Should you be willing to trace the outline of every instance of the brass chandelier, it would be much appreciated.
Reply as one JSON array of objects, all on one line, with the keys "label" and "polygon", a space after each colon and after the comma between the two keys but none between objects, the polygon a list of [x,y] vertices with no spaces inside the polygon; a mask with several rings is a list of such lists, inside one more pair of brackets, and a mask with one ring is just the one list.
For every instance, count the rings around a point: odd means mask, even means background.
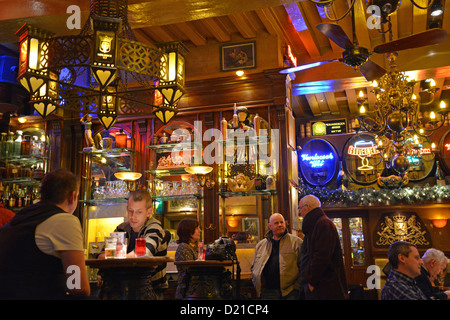
[{"label": "brass chandelier", "polygon": [[162,43],[154,47],[137,42],[127,19],[128,0],[91,0],[89,17],[79,35],[54,37],[50,33],[25,24],[16,33],[19,37],[20,53],[19,57],[18,80],[30,93],[32,106],[44,119],[59,107],[67,110],[84,114],[95,114],[104,127],[108,129],[114,124],[119,115],[145,115],[151,112],[166,125],[178,112],[177,105],[184,93],[185,75],[185,56],[188,50],[179,42]]},{"label": "brass chandelier", "polygon": [[[366,131],[374,135],[377,143],[377,147],[381,154],[380,161],[384,160],[386,168],[392,168],[397,174],[402,175],[407,171],[410,165],[407,155],[420,155],[423,141],[443,125],[447,117],[448,112],[445,102],[441,101],[437,109],[435,103],[435,94],[437,90],[433,80],[426,81],[423,89],[428,96],[427,101],[421,101],[419,96],[414,93],[414,86],[418,83],[413,80],[409,80],[407,74],[398,71],[395,62],[397,55],[391,52],[388,56],[389,64],[389,71],[378,80],[373,82],[373,91],[376,95],[376,101],[372,111],[367,110],[366,101],[361,93],[357,101],[360,107],[360,112],[356,119],[355,131]],[[431,146],[432,151],[435,151],[435,146]]]}]

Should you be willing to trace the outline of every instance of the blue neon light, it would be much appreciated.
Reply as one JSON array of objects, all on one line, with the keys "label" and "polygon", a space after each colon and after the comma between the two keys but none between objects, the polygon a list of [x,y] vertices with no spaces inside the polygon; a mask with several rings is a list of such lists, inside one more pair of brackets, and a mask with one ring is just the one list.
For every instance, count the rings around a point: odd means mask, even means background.
[{"label": "blue neon light", "polygon": [[328,154],[318,155],[316,152],[312,157],[308,154],[303,154],[301,155],[302,161],[305,161],[309,163],[310,167],[315,168],[320,168],[324,166],[326,160],[333,160],[334,158],[333,154],[331,152]]}]

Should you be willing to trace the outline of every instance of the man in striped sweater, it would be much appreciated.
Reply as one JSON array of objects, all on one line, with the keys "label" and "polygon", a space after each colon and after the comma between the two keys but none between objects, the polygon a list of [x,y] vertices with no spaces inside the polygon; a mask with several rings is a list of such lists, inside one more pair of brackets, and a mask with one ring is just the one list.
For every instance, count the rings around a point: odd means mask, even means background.
[{"label": "man in striped sweater", "polygon": [[[164,230],[159,220],[153,217],[152,212],[152,200],[150,194],[145,190],[137,190],[129,194],[127,209],[128,217],[128,221],[122,223],[116,228],[115,232],[125,232],[128,240],[127,253],[127,257],[135,257],[135,244],[137,238],[146,238],[146,256],[166,256],[169,242],[171,237],[170,232]],[[155,273],[151,279],[153,288],[159,299],[162,299],[164,290],[168,287],[166,275],[166,264],[162,264],[156,268]]]}]

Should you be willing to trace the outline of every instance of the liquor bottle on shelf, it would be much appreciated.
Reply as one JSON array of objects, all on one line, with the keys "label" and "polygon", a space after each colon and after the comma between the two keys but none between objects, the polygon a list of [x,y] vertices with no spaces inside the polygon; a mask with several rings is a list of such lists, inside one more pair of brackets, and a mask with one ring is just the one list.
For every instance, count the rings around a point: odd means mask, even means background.
[{"label": "liquor bottle on shelf", "polygon": [[19,156],[21,155],[22,143],[22,131],[18,130],[16,132],[17,136],[15,140],[14,139],[13,155],[15,156]]},{"label": "liquor bottle on shelf", "polygon": [[6,158],[6,148],[7,134],[6,132],[2,132],[1,134],[0,145],[0,157],[2,158]]},{"label": "liquor bottle on shelf", "polygon": [[127,146],[127,139],[128,137],[126,133],[124,133],[123,129],[120,129],[119,133],[116,133],[115,138],[115,148],[126,148]]},{"label": "liquor bottle on shelf", "polygon": [[23,186],[18,186],[17,190],[16,207],[23,207],[23,202],[25,194],[23,188]]},{"label": "liquor bottle on shelf", "polygon": [[24,199],[23,204],[24,207],[30,205],[31,203],[31,196],[30,189],[28,186],[25,191]]},{"label": "liquor bottle on shelf", "polygon": [[109,130],[106,130],[103,135],[103,149],[112,149],[113,147],[113,139],[109,132]]},{"label": "liquor bottle on shelf", "polygon": [[255,179],[254,184],[255,182],[255,189],[258,190],[263,190],[264,188],[263,184],[263,180],[260,176],[259,173]]},{"label": "liquor bottle on shelf", "polygon": [[39,156],[39,151],[40,147],[39,145],[40,141],[37,136],[33,136],[31,140],[31,155],[34,156]]},{"label": "liquor bottle on shelf", "polygon": [[14,134],[13,132],[9,132],[8,134],[8,138],[6,142],[5,153],[6,158],[9,158],[13,156],[14,146]]},{"label": "liquor bottle on shelf", "polygon": [[40,187],[36,186],[34,188],[33,186],[32,193],[32,201],[31,199],[32,204],[36,203],[40,201],[40,195],[39,188]]},{"label": "liquor bottle on shelf", "polygon": [[25,135],[22,140],[21,143],[21,155],[30,155],[31,153],[31,138],[29,135]]},{"label": "liquor bottle on shelf", "polygon": [[11,208],[15,207],[16,201],[15,189],[15,185],[14,183],[9,194],[9,200],[8,198],[9,204],[7,205]]},{"label": "liquor bottle on shelf", "polygon": [[9,206],[9,187],[8,184],[5,188],[5,190],[2,196],[2,203],[5,208],[8,208]]}]

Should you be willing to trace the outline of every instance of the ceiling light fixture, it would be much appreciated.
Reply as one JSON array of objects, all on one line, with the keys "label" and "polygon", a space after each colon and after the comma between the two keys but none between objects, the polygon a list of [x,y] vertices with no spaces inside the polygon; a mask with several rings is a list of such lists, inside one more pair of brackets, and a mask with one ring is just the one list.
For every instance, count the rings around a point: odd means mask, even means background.
[{"label": "ceiling light fixture", "polygon": [[[403,175],[409,168],[408,154],[421,155],[419,151],[422,147],[423,139],[427,138],[444,124],[449,109],[442,100],[438,108],[431,108],[435,100],[435,94],[438,89],[433,81],[426,82],[429,101],[420,101],[420,97],[414,94],[415,81],[410,81],[404,73],[398,71],[395,62],[397,54],[390,54],[388,58],[390,63],[389,71],[379,79],[373,83],[373,91],[377,97],[373,110],[369,111],[363,96],[358,97],[358,102],[360,106],[360,114],[356,117],[357,121],[356,132],[363,130],[375,135],[378,148],[385,163],[386,168],[393,168],[398,175]],[[430,160],[434,160],[434,153],[430,153]],[[427,110],[422,110],[420,106],[426,106]]]},{"label": "ceiling light fixture", "polygon": [[55,37],[50,33],[26,24],[15,33],[19,36],[20,53],[19,57],[18,80],[30,93],[32,106],[44,118],[60,107],[66,110],[84,114],[95,114],[106,129],[110,128],[120,115],[144,115],[152,113],[166,125],[178,112],[177,105],[184,93],[185,75],[185,56],[188,50],[179,42],[162,43],[156,47],[137,42],[129,24],[127,16],[128,0],[91,0],[90,15],[79,35]]}]

